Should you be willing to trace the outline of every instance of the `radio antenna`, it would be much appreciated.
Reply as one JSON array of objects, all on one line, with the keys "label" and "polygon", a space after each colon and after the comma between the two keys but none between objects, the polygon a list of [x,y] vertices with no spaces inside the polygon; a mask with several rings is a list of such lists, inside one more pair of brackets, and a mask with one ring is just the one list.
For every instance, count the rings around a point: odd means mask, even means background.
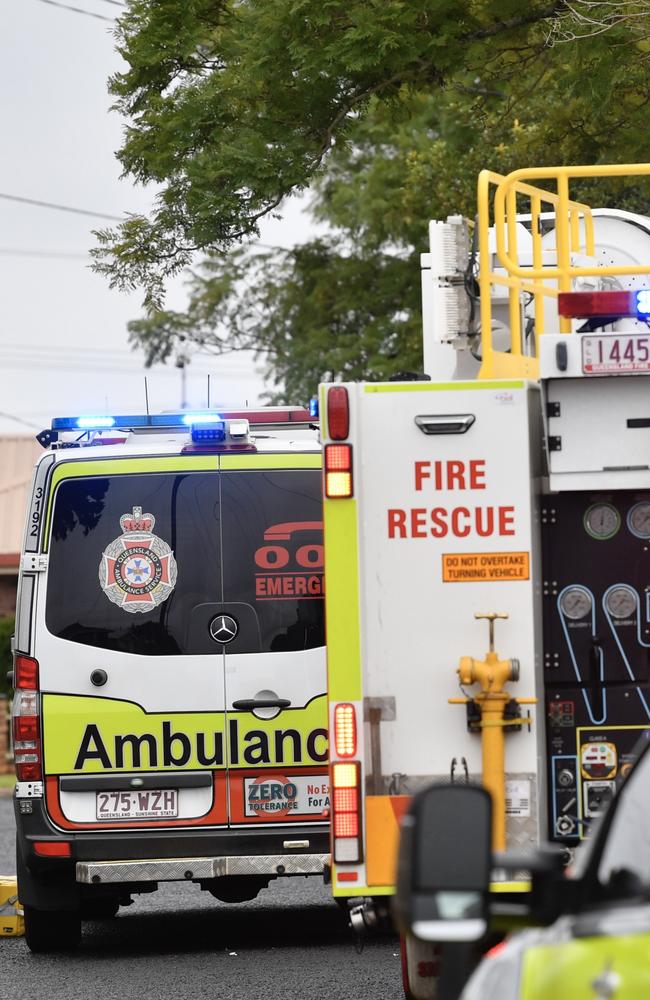
[{"label": "radio antenna", "polygon": [[210,407],[210,375],[208,372],[207,377],[207,409],[211,408]]},{"label": "radio antenna", "polygon": [[149,408],[148,385],[147,378],[148,377],[144,376],[144,387],[145,397],[146,413],[148,417],[150,414]]}]

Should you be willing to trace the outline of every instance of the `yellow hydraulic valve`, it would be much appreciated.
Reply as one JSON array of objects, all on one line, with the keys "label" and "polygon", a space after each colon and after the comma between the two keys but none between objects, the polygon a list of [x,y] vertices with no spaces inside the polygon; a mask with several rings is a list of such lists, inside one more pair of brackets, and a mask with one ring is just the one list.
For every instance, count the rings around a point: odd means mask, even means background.
[{"label": "yellow hydraulic valve", "polygon": [[535,698],[513,698],[505,687],[506,683],[519,681],[519,662],[513,659],[501,660],[494,649],[494,623],[496,619],[508,619],[508,613],[491,613],[475,613],[475,619],[487,619],[489,623],[489,649],[484,660],[477,660],[471,657],[462,657],[457,671],[462,685],[480,684],[480,692],[470,698],[449,699],[449,704],[464,704],[473,703],[478,711],[479,718],[475,725],[481,731],[482,745],[482,777],[484,787],[490,792],[493,802],[492,840],[494,851],[505,851],[505,763],[504,742],[506,727],[530,725],[531,715],[504,718],[505,709],[509,702],[514,701],[519,705],[537,703]]}]

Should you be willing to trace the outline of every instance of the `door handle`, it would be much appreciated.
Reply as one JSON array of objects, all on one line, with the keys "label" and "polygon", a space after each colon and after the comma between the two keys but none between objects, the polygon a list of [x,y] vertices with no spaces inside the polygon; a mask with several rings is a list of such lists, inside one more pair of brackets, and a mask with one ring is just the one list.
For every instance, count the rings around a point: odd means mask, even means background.
[{"label": "door handle", "polygon": [[247,711],[252,711],[256,709],[265,708],[278,708],[282,709],[290,707],[291,701],[287,699],[278,698],[274,699],[241,699],[233,702],[232,707],[237,710]]},{"label": "door handle", "polygon": [[476,418],[474,414],[459,414],[441,415],[437,414],[435,415],[418,415],[414,417],[414,422],[424,434],[430,435],[453,434],[465,434],[475,422]]}]

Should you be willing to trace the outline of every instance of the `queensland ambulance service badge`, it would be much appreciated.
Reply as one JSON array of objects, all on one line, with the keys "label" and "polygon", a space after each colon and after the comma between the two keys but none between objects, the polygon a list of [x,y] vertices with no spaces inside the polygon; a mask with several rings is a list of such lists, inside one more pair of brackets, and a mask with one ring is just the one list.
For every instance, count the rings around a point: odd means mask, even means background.
[{"label": "queensland ambulance service badge", "polygon": [[122,515],[120,522],[123,534],[108,545],[103,553],[99,569],[99,582],[106,596],[125,611],[131,613],[151,611],[167,599],[173,591],[177,577],[177,565],[172,551],[167,543],[153,533],[155,518],[151,513],[142,513],[142,507],[134,506],[132,513]]}]

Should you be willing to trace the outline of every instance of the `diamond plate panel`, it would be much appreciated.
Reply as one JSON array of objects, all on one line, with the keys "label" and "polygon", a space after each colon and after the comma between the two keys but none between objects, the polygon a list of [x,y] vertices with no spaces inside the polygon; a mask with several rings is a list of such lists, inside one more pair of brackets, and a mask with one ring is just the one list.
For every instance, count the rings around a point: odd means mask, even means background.
[{"label": "diamond plate panel", "polygon": [[125,861],[79,862],[76,866],[76,881],[84,883],[96,884],[156,881],[183,881],[212,878],[228,875],[300,875],[321,874],[330,860],[329,854],[303,854],[298,855],[255,856],[141,860]]},{"label": "diamond plate panel", "polygon": [[529,782],[530,790],[529,816],[506,816],[506,845],[508,850],[526,853],[535,850],[539,843],[538,806],[537,797],[537,776],[533,773],[516,773],[507,775],[507,780],[524,781]]}]

